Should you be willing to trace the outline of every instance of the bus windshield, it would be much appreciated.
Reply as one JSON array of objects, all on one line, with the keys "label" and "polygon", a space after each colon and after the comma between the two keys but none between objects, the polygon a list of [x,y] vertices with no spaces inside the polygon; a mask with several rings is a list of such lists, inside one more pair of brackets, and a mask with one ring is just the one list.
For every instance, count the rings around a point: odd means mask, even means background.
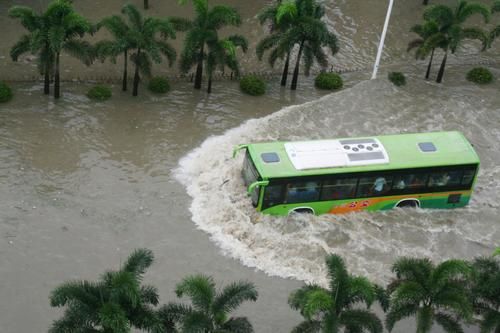
[{"label": "bus windshield", "polygon": [[244,180],[245,186],[247,187],[251,184],[257,181],[259,177],[258,173],[252,161],[248,152],[246,152],[242,171],[242,175]]}]

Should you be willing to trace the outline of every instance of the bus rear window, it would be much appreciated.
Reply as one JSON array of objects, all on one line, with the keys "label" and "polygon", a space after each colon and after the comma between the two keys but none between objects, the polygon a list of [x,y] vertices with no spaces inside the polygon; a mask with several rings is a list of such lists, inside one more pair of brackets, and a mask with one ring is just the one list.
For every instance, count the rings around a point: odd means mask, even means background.
[{"label": "bus rear window", "polygon": [[245,186],[249,186],[252,183],[258,180],[259,176],[259,175],[251,159],[250,155],[247,150],[245,155],[245,159],[243,165],[242,174],[245,185]]}]

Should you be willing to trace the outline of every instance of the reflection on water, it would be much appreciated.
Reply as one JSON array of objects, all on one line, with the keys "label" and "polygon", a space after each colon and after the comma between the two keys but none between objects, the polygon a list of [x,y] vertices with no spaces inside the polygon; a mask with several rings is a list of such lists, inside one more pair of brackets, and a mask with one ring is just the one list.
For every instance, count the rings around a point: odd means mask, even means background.
[{"label": "reflection on water", "polygon": [[[191,209],[194,222],[211,236],[227,254],[240,260],[247,265],[261,269],[270,274],[309,281],[322,282],[325,276],[323,258],[326,253],[338,253],[345,257],[355,273],[364,274],[380,282],[386,282],[390,273],[390,266],[397,256],[426,256],[438,261],[452,257],[470,258],[477,255],[489,254],[500,237],[498,224],[500,156],[499,152],[500,97],[495,92],[498,87],[479,87],[465,83],[461,73],[450,69],[448,78],[458,83],[454,86],[448,87],[411,79],[406,87],[398,90],[386,80],[365,81],[352,88],[300,106],[289,107],[263,118],[250,121],[217,137],[210,138],[182,160],[176,174],[193,198]],[[455,210],[397,210],[382,212],[340,215],[274,217],[261,215],[255,212],[246,196],[239,174],[241,159],[230,159],[232,146],[242,143],[275,140],[320,139],[411,132],[439,131],[458,130],[463,132],[475,146],[482,162],[475,193],[469,207]]]}]

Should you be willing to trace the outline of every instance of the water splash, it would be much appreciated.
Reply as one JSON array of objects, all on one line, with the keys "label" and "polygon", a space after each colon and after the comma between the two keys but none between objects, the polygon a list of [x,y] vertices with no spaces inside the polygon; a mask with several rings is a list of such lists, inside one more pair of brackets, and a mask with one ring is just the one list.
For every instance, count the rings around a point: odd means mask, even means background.
[{"label": "water splash", "polygon": [[[288,107],[264,118],[250,120],[220,136],[211,137],[181,160],[174,175],[184,184],[193,200],[190,208],[193,220],[200,229],[208,233],[226,255],[239,259],[245,265],[257,268],[271,275],[294,278],[310,282],[325,283],[324,256],[329,253],[337,253],[345,257],[353,272],[366,275],[382,284],[390,278],[390,265],[398,256],[427,256],[437,261],[452,257],[470,258],[482,254],[488,254],[500,237],[496,213],[499,207],[500,173],[498,153],[500,134],[495,125],[500,123],[499,98],[492,90],[472,86],[446,87],[411,79],[406,89],[395,88],[385,80],[364,81],[351,88],[303,105]],[[242,143],[275,140],[316,139],[410,132],[438,131],[439,130],[458,130],[463,132],[475,146],[482,160],[482,166],[475,194],[469,207],[455,210],[400,210],[342,215],[272,217],[256,213],[245,193],[240,174],[242,157],[231,159],[232,146]],[[458,79],[458,73],[450,70],[449,79]]]}]

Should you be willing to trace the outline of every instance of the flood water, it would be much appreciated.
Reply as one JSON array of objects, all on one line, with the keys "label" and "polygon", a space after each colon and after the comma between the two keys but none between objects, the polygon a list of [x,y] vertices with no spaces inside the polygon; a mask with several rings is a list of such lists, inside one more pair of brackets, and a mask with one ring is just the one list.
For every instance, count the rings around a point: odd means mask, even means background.
[{"label": "flood water", "polygon": [[[437,261],[452,258],[469,258],[490,253],[500,238],[498,211],[500,206],[500,98],[498,81],[482,88],[464,80],[464,73],[479,61],[489,61],[496,77],[500,77],[497,50],[473,57],[479,51],[473,42],[450,59],[443,86],[422,80],[423,63],[401,66],[415,61],[405,52],[409,27],[420,19],[422,2],[396,4],[383,62],[409,74],[407,86],[398,89],[386,81],[384,71],[376,81],[366,81],[369,71],[345,75],[347,88],[329,96],[312,88],[311,79],[301,78],[300,88],[295,94],[273,82],[268,96],[252,98],[241,95],[236,82],[215,82],[213,95],[191,90],[189,83],[173,82],[173,90],[162,98],[142,90],[138,99],[122,93],[115,86],[113,99],[102,103],[90,102],[84,95],[89,85],[63,83],[63,98],[57,102],[43,96],[39,83],[15,83],[15,100],[0,107],[0,333],[45,331],[60,312],[49,307],[48,295],[55,286],[69,279],[94,279],[106,269],[117,268],[134,247],[152,248],[157,260],[146,276],[146,281],[159,287],[162,303],[174,300],[174,286],[182,277],[194,273],[211,274],[221,283],[246,278],[257,284],[260,292],[258,304],[244,304],[240,313],[249,317],[257,332],[288,332],[301,318],[286,305],[289,293],[306,282],[325,283],[324,255],[328,253],[342,254],[353,273],[363,274],[382,284],[390,279],[390,264],[399,256],[427,256]],[[422,210],[402,210],[334,216],[280,218],[259,215],[252,209],[239,176],[241,158],[231,159],[233,145],[255,141],[316,139],[441,130],[462,130],[478,151],[482,164],[473,199],[467,208],[450,211]],[[338,33],[341,50],[332,63],[335,69],[369,68],[375,54],[378,32],[385,13],[385,1],[344,1],[326,2],[329,26]],[[46,1],[7,1],[0,3],[0,26],[6,33],[0,46],[0,76],[33,75],[33,65],[28,59],[16,64],[8,61],[8,49],[20,33],[19,26],[7,22],[4,9],[13,4],[44,5]],[[67,79],[119,75],[120,65],[97,64],[88,70],[67,56],[62,76]],[[245,24],[239,29],[250,37],[250,45],[255,45],[262,32],[253,16],[266,1],[233,1],[243,14]],[[120,9],[121,1],[93,1],[94,7],[75,0],[76,7],[97,19]],[[187,14],[189,7],[176,12],[175,1],[152,2],[151,14]],[[242,59],[244,69],[269,70],[250,55]],[[411,321],[396,325],[395,332],[405,332],[413,325]]]}]

